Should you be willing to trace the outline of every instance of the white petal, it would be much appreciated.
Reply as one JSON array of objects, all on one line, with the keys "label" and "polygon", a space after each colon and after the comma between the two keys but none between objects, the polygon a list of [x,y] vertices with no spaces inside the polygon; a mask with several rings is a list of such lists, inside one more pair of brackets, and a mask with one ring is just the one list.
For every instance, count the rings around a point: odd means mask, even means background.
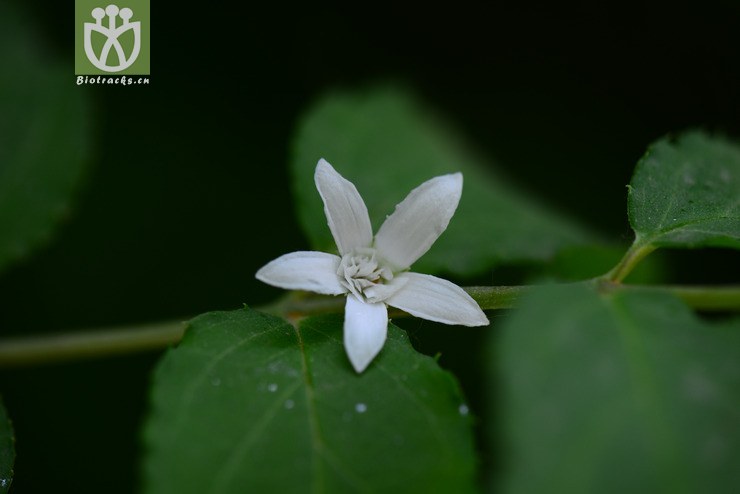
[{"label": "white petal", "polygon": [[363,302],[352,295],[348,295],[345,308],[344,331],[344,343],[346,352],[353,366],[358,373],[363,371],[380,351],[386,339],[388,319],[386,306],[382,303],[371,304]]},{"label": "white petal", "polygon": [[408,280],[408,278],[396,276],[389,282],[382,284],[378,284],[368,287],[363,290],[363,293],[369,303],[383,302],[402,288]]},{"label": "white petal", "polygon": [[428,275],[413,273],[402,273],[396,277],[408,279],[406,284],[397,292],[385,301],[388,305],[398,308],[415,316],[437,322],[454,325],[475,326],[489,325],[489,321],[476,302],[463,290],[458,286],[446,280]]},{"label": "white petal", "polygon": [[340,283],[337,271],[341,260],[338,256],[322,252],[300,251],[284,255],[272,261],[260,269],[256,274],[256,278],[265,283],[285,289],[310,291],[322,294],[335,295],[343,294],[347,291]]},{"label": "white petal", "polygon": [[370,247],[372,240],[372,229],[365,203],[354,185],[337,173],[331,165],[322,158],[318,162],[315,173],[315,182],[324,204],[324,209],[328,224],[340,253],[344,255],[356,248],[365,248]]},{"label": "white petal", "polygon": [[422,184],[411,192],[396,208],[393,214],[388,217],[376,235],[375,246],[381,258],[390,263],[397,269],[406,269],[427,251],[446,228],[458,205],[462,191],[463,178],[461,173],[436,177]]}]

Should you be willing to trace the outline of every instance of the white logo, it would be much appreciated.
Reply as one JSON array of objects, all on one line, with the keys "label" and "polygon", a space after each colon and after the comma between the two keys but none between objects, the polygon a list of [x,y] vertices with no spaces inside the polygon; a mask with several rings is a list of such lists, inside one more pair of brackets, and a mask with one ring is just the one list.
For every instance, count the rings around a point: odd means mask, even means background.
[{"label": "white logo", "polygon": [[[138,57],[141,47],[141,27],[140,22],[129,22],[133,15],[133,11],[129,8],[123,8],[119,10],[117,6],[112,4],[103,9],[98,7],[92,10],[91,15],[97,21],[93,23],[84,23],[84,47],[87,57],[94,66],[101,70],[108,72],[119,72],[131,66]],[[119,36],[130,29],[134,33],[134,45],[130,56],[126,57],[123,48],[118,40]],[[107,38],[104,44],[99,57],[94,53],[91,40],[93,30],[97,31]],[[118,60],[118,65],[110,66],[107,63],[111,48],[115,50]],[[102,26],[102,20],[107,14],[108,20],[108,27]],[[124,22],[116,28],[116,19],[118,15]]]}]

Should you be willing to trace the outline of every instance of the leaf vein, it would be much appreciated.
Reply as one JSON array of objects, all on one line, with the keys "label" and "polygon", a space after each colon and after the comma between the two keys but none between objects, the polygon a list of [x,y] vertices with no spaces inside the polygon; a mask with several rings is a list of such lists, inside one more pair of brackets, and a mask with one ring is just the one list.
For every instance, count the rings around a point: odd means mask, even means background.
[{"label": "leaf vein", "polygon": [[248,429],[241,439],[237,442],[237,446],[233,449],[229,460],[224,464],[221,467],[214,477],[213,485],[208,492],[213,493],[223,492],[229,486],[229,482],[233,479],[245,455],[257,439],[267,430],[267,426],[283,407],[285,400],[293,394],[299,387],[302,382],[296,381],[293,385],[289,386],[285,391],[276,397],[272,405],[266,409],[262,416],[255,422],[255,426]]},{"label": "leaf vein", "polygon": [[176,430],[180,430],[196,392],[197,388],[202,385],[206,378],[217,365],[222,360],[242,346],[250,342],[259,337],[271,332],[274,328],[273,326],[264,331],[247,336],[218,354],[204,367],[198,373],[188,386],[183,395],[179,409],[181,412],[177,421]]},{"label": "leaf vein", "polygon": [[324,472],[319,457],[324,448],[324,441],[321,433],[315,400],[315,391],[313,385],[313,381],[310,372],[309,365],[302,334],[300,329],[294,326],[294,330],[296,334],[302,361],[302,370],[305,387],[305,392],[309,425],[311,432],[311,437],[313,474],[312,491],[317,494],[325,491]]}]

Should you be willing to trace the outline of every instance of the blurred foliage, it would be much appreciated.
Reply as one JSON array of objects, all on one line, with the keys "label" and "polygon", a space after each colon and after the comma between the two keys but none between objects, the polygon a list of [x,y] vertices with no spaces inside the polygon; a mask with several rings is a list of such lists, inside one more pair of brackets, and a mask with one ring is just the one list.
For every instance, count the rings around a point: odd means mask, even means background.
[{"label": "blurred foliage", "polygon": [[[152,85],[140,88],[74,86],[71,4],[11,0],[22,20],[1,34],[0,53],[17,43],[48,60],[46,70],[68,75],[66,81],[14,80],[12,67],[2,67],[0,78],[13,89],[0,91],[0,123],[22,103],[33,109],[59,91],[62,107],[88,98],[95,125],[84,146],[51,155],[57,173],[73,171],[72,154],[89,158],[85,187],[69,186],[61,216],[54,195],[37,194],[34,204],[50,213],[56,237],[42,246],[36,242],[35,255],[7,266],[0,277],[0,329],[1,335],[57,332],[66,329],[186,317],[205,311],[266,302],[277,294],[252,279],[257,267],[281,254],[309,246],[296,223],[287,170],[291,134],[298,116],[328,89],[379,79],[399,79],[450,118],[484,155],[501,166],[495,173],[623,244],[631,240],[624,214],[624,186],[646,144],[667,131],[698,124],[740,135],[737,47],[740,43],[737,5],[724,1],[672,7],[670,15],[659,5],[643,5],[639,11],[601,4],[585,5],[576,13],[557,3],[537,9],[517,3],[437,8],[430,6],[355,11],[311,4],[287,17],[282,6],[257,5],[229,6],[229,18],[239,18],[241,29],[224,29],[224,7],[198,10],[198,31],[183,35],[192,25],[193,11],[154,4]],[[123,493],[135,490],[139,428],[145,408],[149,374],[160,354],[1,371],[0,384],[19,442],[13,492]],[[453,332],[413,320],[405,320],[415,346],[432,355],[443,350],[440,362],[460,379],[473,412],[485,417],[485,387],[479,371],[485,359],[482,331]],[[727,266],[737,253],[701,250],[667,254],[663,279],[709,283],[731,277]],[[527,269],[497,267],[478,281],[496,284],[528,275]],[[499,467],[502,459],[493,450],[485,456],[488,466]],[[33,147],[46,156],[50,143],[33,140]],[[2,132],[17,133],[13,122],[0,125]],[[229,70],[236,63],[249,76],[237,76]],[[504,313],[491,314],[494,325],[504,319]]]},{"label": "blurred foliage", "polygon": [[304,230],[317,250],[333,251],[334,242],[325,222],[323,207],[318,194],[311,187],[316,162],[322,157],[334,164],[337,170],[357,186],[367,205],[375,232],[410,190],[432,177],[462,171],[464,179],[463,194],[458,208],[449,226],[433,246],[415,265],[416,271],[432,273],[446,271],[462,278],[486,272],[496,265],[549,260],[564,246],[581,245],[595,242],[595,237],[573,222],[550,210],[506,183],[461,143],[459,137],[406,92],[396,88],[380,87],[365,92],[332,94],[308,111],[298,127],[291,164],[295,177],[293,188],[298,207],[297,212]]},{"label": "blurred foliage", "polygon": [[661,293],[622,293],[602,296],[588,286],[561,286],[546,287],[531,294],[501,327],[501,338],[489,338],[490,382],[502,382],[500,390],[490,390],[489,437],[505,457],[503,470],[492,485],[491,492],[538,493],[709,492],[732,493],[740,480],[737,464],[740,460],[740,414],[735,404],[740,391],[740,320],[715,325],[701,320],[676,299]]},{"label": "blurred foliage", "polygon": [[14,69],[0,71],[0,272],[13,261],[28,255],[31,249],[51,236],[58,221],[69,213],[71,195],[84,175],[89,158],[91,124],[87,96],[68,83],[68,68],[45,55],[27,28],[26,21],[11,4],[2,3],[0,7],[0,66]]},{"label": "blurred foliage", "polygon": [[[594,245],[590,246],[577,246],[562,249],[551,262],[547,264],[541,272],[537,274],[537,278],[565,281],[580,281],[600,276],[606,273],[619,262],[624,253],[624,246],[610,245]],[[641,262],[631,274],[626,278],[626,282],[637,284],[654,284],[665,280],[666,262],[656,257],[651,256]]]}]

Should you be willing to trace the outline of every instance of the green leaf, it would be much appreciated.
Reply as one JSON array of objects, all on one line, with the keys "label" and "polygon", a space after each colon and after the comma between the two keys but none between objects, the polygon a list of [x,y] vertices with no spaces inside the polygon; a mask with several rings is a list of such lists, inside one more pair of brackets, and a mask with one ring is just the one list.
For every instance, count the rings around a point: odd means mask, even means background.
[{"label": "green leaf", "polygon": [[14,445],[15,441],[12,425],[5,409],[5,408],[0,400],[0,493],[8,492],[13,478],[13,467],[15,459],[15,449]]},{"label": "green leaf", "polygon": [[676,299],[663,293],[623,291],[604,296],[584,285],[550,287],[534,291],[504,325],[492,351],[497,355],[494,376],[503,381],[496,418],[502,419],[503,443],[507,445],[503,473],[497,484],[504,492],[529,493],[625,493],[734,492],[740,482],[740,329],[740,320],[715,325],[699,319]]},{"label": "green leaf", "polygon": [[238,311],[205,314],[193,320],[181,344],[165,356],[156,371],[152,395],[153,409],[144,431],[148,452],[145,465],[145,492],[152,494],[275,492],[286,493],[331,492],[473,492],[475,462],[469,417],[454,379],[431,359],[414,352],[404,332],[391,324],[385,349],[362,375],[355,374],[346,358],[341,340],[342,316],[328,316],[306,319],[296,328],[281,319],[246,309]]},{"label": "green leaf", "polygon": [[355,184],[365,200],[376,231],[398,203],[414,188],[434,176],[459,171],[464,174],[464,188],[460,205],[447,230],[429,251],[415,266],[415,270],[426,272],[450,271],[462,276],[477,274],[496,264],[548,260],[563,246],[585,243],[592,239],[571,222],[536,203],[507,184],[460,144],[448,127],[435,120],[423,107],[408,94],[394,88],[381,88],[365,92],[329,94],[308,112],[298,127],[292,154],[293,188],[301,223],[314,248],[327,251],[335,248],[313,180],[314,169],[319,158],[324,157],[346,178]]},{"label": "green leaf", "polygon": [[740,248],[740,146],[718,137],[712,137],[700,132],[689,132],[674,139],[666,138],[655,143],[637,165],[628,194],[628,207],[630,222],[636,233],[636,244],[675,247],[720,246]]},{"label": "green leaf", "polygon": [[88,158],[90,123],[85,88],[75,86],[73,66],[69,65],[60,66],[45,56],[27,21],[7,3],[3,2],[0,6],[0,67],[4,68],[0,73],[0,271],[12,261],[28,254],[31,249],[49,238],[59,220],[68,214],[71,196],[83,176]]}]

